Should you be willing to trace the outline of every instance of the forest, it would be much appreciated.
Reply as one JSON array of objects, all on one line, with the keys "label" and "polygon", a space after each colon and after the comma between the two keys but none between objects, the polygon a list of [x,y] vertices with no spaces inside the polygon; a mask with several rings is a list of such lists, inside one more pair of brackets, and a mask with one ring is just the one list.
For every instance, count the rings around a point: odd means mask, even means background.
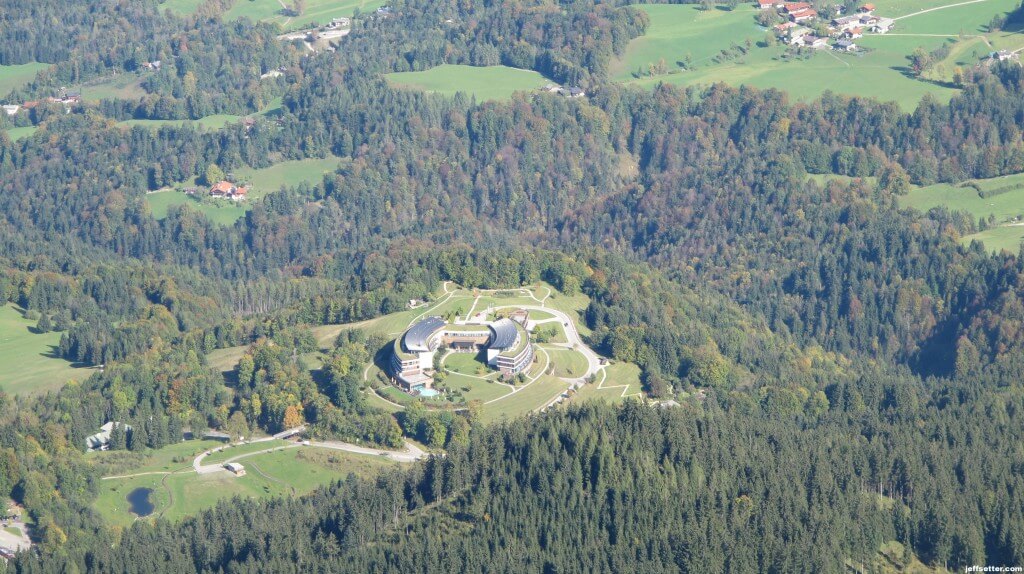
[{"label": "forest", "polygon": [[[0,1],[0,32],[20,40],[0,47],[0,63],[54,63],[9,101],[43,98],[64,85],[138,73],[145,96],[36,107],[20,120],[40,129],[17,142],[0,133],[0,301],[40,316],[38,329],[62,333],[56,354],[97,371],[42,397],[0,394],[0,494],[25,506],[34,524],[34,548],[7,563],[6,572],[265,571],[706,571],[829,572],[873,564],[881,545],[894,540],[931,568],[1024,564],[1021,435],[1024,267],[1019,254],[959,243],[982,224],[966,214],[939,208],[923,213],[898,207],[910,187],[1024,173],[1024,70],[1013,62],[972,71],[949,105],[925,99],[912,114],[886,103],[827,94],[810,103],[791,102],[784,92],[724,86],[640,89],[609,82],[607,65],[648,23],[624,2],[400,0],[387,16],[361,15],[336,51],[310,55],[277,38],[273,24],[220,20],[227,3],[206,2],[185,18],[143,0],[38,2]],[[399,311],[449,280],[467,288],[508,288],[540,282],[591,298],[581,320],[603,356],[640,365],[646,398],[619,406],[585,403],[491,426],[466,413],[413,407],[396,416],[366,402],[359,376],[385,342],[351,329],[334,341],[322,367],[295,358],[315,346],[311,327],[360,321]],[[415,438],[440,456],[368,481],[354,478],[304,497],[232,501],[181,522],[139,520],[128,529],[111,528],[93,509],[101,478],[84,454],[84,438],[114,419],[132,425],[111,447],[135,451],[161,448],[189,429],[242,426],[270,433],[304,422],[320,436],[393,447]],[[219,225],[185,205],[156,220],[145,194],[207,173],[330,155],[341,157],[339,169],[316,183],[287,186],[266,196],[233,225]],[[519,66],[588,89],[581,101],[536,92],[495,103],[391,89],[382,75],[444,64]],[[123,119],[197,119],[214,113],[253,114],[281,97],[281,114],[208,131],[191,125],[124,128]],[[209,351],[247,346],[228,380],[207,363]]]}]

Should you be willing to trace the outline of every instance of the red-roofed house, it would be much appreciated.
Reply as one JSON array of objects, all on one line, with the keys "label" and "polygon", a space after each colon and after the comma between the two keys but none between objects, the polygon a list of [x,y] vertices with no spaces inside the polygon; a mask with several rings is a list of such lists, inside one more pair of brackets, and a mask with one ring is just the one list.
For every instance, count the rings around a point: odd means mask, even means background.
[{"label": "red-roofed house", "polygon": [[248,191],[246,187],[238,186],[228,181],[220,181],[212,186],[209,192],[210,196],[220,198],[230,199],[234,201],[242,201],[246,199]]},{"label": "red-roofed house", "polygon": [[812,5],[806,2],[788,2],[784,4],[784,10],[787,14],[791,14],[798,11],[810,9]]},{"label": "red-roofed house", "polygon": [[871,3],[867,3],[865,4],[859,8],[859,11],[864,12],[871,12],[875,10],[875,5]]},{"label": "red-roofed house", "polygon": [[793,22],[802,22],[808,20],[817,16],[817,12],[813,9],[806,9],[794,11],[789,14]]}]

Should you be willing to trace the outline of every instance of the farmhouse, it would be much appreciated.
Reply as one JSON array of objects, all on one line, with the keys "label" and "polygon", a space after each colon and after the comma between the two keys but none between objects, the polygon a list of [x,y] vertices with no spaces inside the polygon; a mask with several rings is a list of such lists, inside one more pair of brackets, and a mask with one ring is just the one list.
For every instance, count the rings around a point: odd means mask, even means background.
[{"label": "farmhouse", "polygon": [[237,186],[231,182],[221,181],[212,186],[209,191],[210,197],[229,199],[233,201],[242,201],[247,198],[248,190],[245,186]]},{"label": "farmhouse", "polygon": [[442,345],[456,352],[476,352],[486,350],[488,364],[508,376],[517,374],[526,369],[533,360],[534,350],[524,325],[525,315],[522,323],[506,318],[487,323],[450,324],[435,315],[419,321],[394,341],[390,366],[391,373],[396,383],[407,392],[419,392],[432,388],[435,353]]},{"label": "farmhouse", "polygon": [[804,46],[817,49],[818,48],[823,48],[827,46],[827,39],[809,34],[802,37],[802,43]]},{"label": "farmhouse", "polygon": [[870,3],[866,3],[858,9],[859,12],[868,13],[874,12],[875,8],[876,8],[874,4]]},{"label": "farmhouse", "polygon": [[780,0],[758,0],[757,4],[760,9],[776,9],[784,7],[784,3]]},{"label": "farmhouse", "polygon": [[808,8],[806,9],[789,12],[790,17],[792,21],[798,23],[806,21],[811,19],[817,17],[817,13],[814,9]]},{"label": "farmhouse", "polygon": [[857,50],[857,45],[850,40],[844,39],[840,39],[833,45],[834,49],[842,51],[852,52]]},{"label": "farmhouse", "polygon": [[870,17],[875,20],[869,25],[869,30],[881,34],[887,33],[891,30],[895,23],[894,19],[886,18]]}]

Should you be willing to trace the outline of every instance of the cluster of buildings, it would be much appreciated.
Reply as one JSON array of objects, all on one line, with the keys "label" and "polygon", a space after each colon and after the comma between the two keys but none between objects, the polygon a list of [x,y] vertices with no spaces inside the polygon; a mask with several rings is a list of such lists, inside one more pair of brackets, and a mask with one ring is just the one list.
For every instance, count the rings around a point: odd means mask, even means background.
[{"label": "cluster of buildings", "polygon": [[394,382],[407,392],[423,394],[424,390],[432,390],[435,354],[440,347],[445,346],[453,352],[466,352],[477,353],[486,350],[487,364],[507,376],[513,376],[526,370],[534,359],[534,348],[526,328],[528,312],[520,309],[509,317],[482,323],[450,323],[437,316],[426,317],[412,326],[394,341],[390,370]]},{"label": "cluster of buildings", "polygon": [[21,104],[7,104],[2,106],[3,111],[9,116],[13,116],[24,110],[31,110],[43,103],[63,104],[67,110],[82,103],[82,99],[81,94],[77,92],[67,92],[55,97],[48,97],[43,100],[37,100],[27,101]]},{"label": "cluster of buildings", "polygon": [[540,89],[545,92],[562,95],[568,98],[580,98],[586,95],[585,91],[581,88],[576,86],[565,87],[550,83]]},{"label": "cluster of buildings", "polygon": [[816,48],[824,48],[831,47],[837,50],[850,52],[858,50],[855,40],[862,37],[866,32],[882,34],[889,32],[895,23],[893,19],[874,15],[875,6],[871,4],[864,4],[852,15],[839,15],[827,22],[820,18],[818,12],[808,2],[781,2],[777,0],[757,0],[762,9],[776,10],[788,20],[774,27],[775,33],[785,42],[794,46]]},{"label": "cluster of buildings", "polygon": [[[249,191],[247,187],[228,181],[222,180],[211,186],[207,191],[208,195],[213,198],[226,199],[237,202],[243,201],[247,199]],[[194,195],[200,190],[195,187],[187,187],[183,190],[186,195]]]}]

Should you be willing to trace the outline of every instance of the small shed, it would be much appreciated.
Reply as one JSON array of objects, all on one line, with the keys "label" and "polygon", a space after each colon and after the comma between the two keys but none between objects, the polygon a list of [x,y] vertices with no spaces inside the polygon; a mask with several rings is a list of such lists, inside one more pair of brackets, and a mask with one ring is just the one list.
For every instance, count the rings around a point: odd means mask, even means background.
[{"label": "small shed", "polygon": [[224,463],[224,468],[231,472],[236,476],[245,476],[246,472],[243,465],[239,463],[234,462]]}]

